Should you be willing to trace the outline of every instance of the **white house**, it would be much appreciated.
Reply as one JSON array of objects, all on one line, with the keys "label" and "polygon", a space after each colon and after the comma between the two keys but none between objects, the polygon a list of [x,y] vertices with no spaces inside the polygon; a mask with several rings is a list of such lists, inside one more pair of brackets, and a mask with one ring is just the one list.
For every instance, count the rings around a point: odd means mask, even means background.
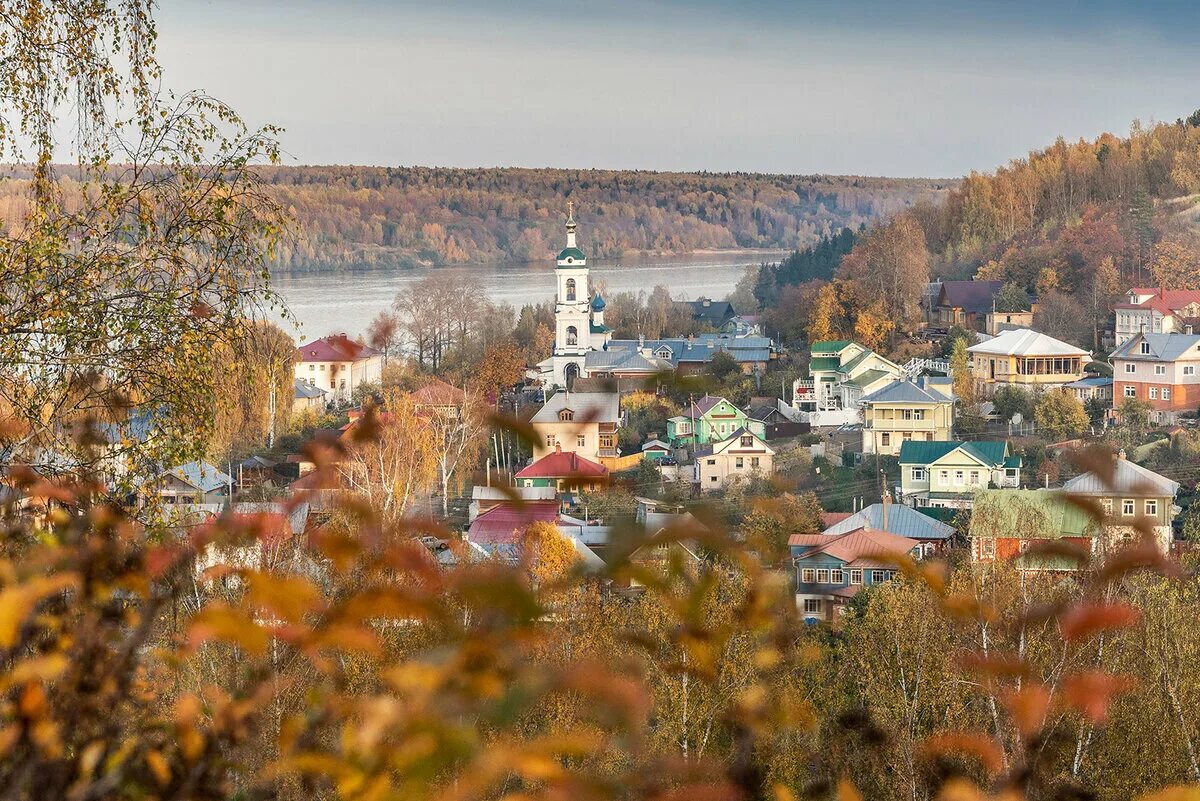
[{"label": "white house", "polygon": [[1190,333],[1187,328],[1191,321],[1200,320],[1200,290],[1164,290],[1160,288],[1131,288],[1127,294],[1125,302],[1115,305],[1115,323],[1114,332],[1116,345],[1120,346],[1139,333],[1151,334]]},{"label": "white house", "polygon": [[332,335],[298,346],[296,353],[295,378],[310,385],[327,391],[332,398],[341,401],[348,401],[355,389],[363,383],[379,383],[382,375],[382,355],[374,349],[350,339],[344,333]]},{"label": "white house", "polygon": [[703,492],[722,489],[729,479],[737,476],[768,475],[773,474],[773,457],[775,453],[764,441],[743,427],[724,440],[714,442],[697,450],[695,454],[694,481]]},{"label": "white house", "polygon": [[846,340],[818,341],[811,346],[810,379],[797,379],[793,384],[793,407],[802,413],[802,420],[814,426],[834,426],[861,421],[860,401],[863,397],[881,389],[900,377],[903,371],[900,366],[860,344]]}]

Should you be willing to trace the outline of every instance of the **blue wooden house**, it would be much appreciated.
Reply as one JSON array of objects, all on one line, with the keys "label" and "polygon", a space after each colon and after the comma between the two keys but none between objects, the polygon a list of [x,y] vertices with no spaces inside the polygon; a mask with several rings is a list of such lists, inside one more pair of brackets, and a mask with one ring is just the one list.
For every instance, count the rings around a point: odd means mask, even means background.
[{"label": "blue wooden house", "polygon": [[808,622],[832,621],[844,612],[845,604],[866,586],[881,584],[893,579],[898,572],[896,558],[900,556],[920,557],[921,545],[917,540],[866,527],[835,535],[793,535],[788,541],[795,573],[797,607]]}]

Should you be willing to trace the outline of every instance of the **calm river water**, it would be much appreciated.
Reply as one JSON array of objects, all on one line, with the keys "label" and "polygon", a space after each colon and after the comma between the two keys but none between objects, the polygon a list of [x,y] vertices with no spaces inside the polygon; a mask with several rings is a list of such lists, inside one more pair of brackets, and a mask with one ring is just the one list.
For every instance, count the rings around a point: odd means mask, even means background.
[{"label": "calm river water", "polygon": [[[398,291],[428,275],[429,270],[383,270],[328,273],[278,274],[273,279],[273,285],[301,326],[298,337],[307,340],[334,332],[345,332],[352,337],[362,333],[378,312],[390,306]],[[669,256],[639,256],[616,262],[591,263],[591,280],[609,293],[644,290],[648,293],[657,285],[666,285],[676,299],[694,299],[702,295],[719,299],[730,293],[749,266],[780,259],[781,251],[744,251]],[[518,309],[524,304],[554,298],[553,262],[503,265],[474,265],[466,269],[478,278],[480,291],[495,304],[507,303]]]}]

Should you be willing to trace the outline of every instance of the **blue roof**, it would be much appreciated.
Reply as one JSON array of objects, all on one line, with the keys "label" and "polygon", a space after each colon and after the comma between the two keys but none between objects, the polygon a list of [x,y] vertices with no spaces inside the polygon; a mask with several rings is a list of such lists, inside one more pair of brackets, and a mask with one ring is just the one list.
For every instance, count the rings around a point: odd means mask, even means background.
[{"label": "blue roof", "polygon": [[1110,386],[1113,382],[1113,377],[1095,376],[1078,380],[1064,385],[1068,387],[1086,388],[1095,387]]},{"label": "blue roof", "polygon": [[202,461],[193,461],[168,470],[163,473],[171,475],[206,493],[227,485],[232,482],[232,478],[209,463]]},{"label": "blue roof", "polygon": [[326,393],[325,390],[310,384],[301,379],[297,378],[294,383],[295,397],[303,399],[311,399],[323,397]]},{"label": "blue roof", "polygon": [[889,504],[887,512],[887,526],[883,524],[883,504],[878,503],[867,507],[826,529],[823,533],[827,535],[839,535],[865,527],[919,540],[947,540],[955,534],[955,528],[925,515],[913,508],[899,504]]}]

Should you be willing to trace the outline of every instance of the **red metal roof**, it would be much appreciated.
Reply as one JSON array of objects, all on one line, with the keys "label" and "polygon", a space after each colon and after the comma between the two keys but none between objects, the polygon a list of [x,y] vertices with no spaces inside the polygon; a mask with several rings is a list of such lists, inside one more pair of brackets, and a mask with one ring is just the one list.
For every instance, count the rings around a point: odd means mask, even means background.
[{"label": "red metal roof", "polygon": [[[858,566],[874,566],[881,558],[884,562],[890,557],[907,554],[920,544],[915,540],[871,528],[861,528],[838,536],[818,535],[794,535],[789,538],[789,545],[817,545],[813,549],[804,553],[799,558],[806,558],[819,553],[826,553],[848,564],[863,560]],[[827,541],[822,544],[812,538],[817,537]]]},{"label": "red metal roof", "polygon": [[1136,288],[1130,291],[1139,294],[1155,293],[1143,303],[1125,303],[1117,304],[1115,308],[1128,310],[1133,309],[1152,309],[1160,312],[1165,316],[1170,316],[1175,312],[1194,303],[1200,303],[1200,291],[1194,290],[1177,290],[1143,289]]},{"label": "red metal roof", "polygon": [[559,519],[558,501],[540,501],[528,502],[518,505],[508,500],[480,514],[470,525],[468,535],[471,541],[481,543],[515,543],[519,532],[534,522],[556,523]]},{"label": "red metal roof", "polygon": [[826,530],[848,518],[855,513],[847,512],[821,512],[821,518],[823,526]]},{"label": "red metal roof", "polygon": [[376,350],[350,339],[344,334],[332,335],[300,345],[297,349],[297,357],[300,362],[318,362],[351,361],[368,358],[377,354]]},{"label": "red metal roof", "polygon": [[595,477],[602,478],[608,475],[608,469],[602,465],[584,458],[575,453],[556,450],[556,452],[548,454],[524,468],[516,474],[516,478]]},{"label": "red metal roof", "polygon": [[430,382],[412,393],[412,401],[419,405],[442,406],[461,406],[465,399],[465,394],[462,390],[439,379],[435,378]]}]

